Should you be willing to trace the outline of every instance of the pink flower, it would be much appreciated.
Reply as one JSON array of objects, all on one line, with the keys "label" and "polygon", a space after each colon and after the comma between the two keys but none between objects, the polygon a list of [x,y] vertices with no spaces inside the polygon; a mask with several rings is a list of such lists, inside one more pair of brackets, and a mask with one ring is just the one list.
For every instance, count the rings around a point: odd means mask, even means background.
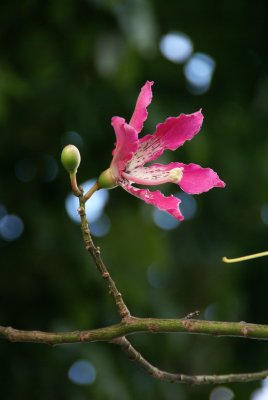
[{"label": "pink flower", "polygon": [[150,163],[159,158],[166,149],[175,150],[187,141],[192,139],[200,130],[203,119],[201,111],[190,114],[181,114],[176,117],[170,117],[163,123],[157,125],[155,133],[151,135],[146,135],[139,140],[138,136],[148,115],[147,109],[152,99],[151,82],[147,81],[142,88],[137,100],[133,114],[128,124],[122,117],[112,117],[112,123],[116,136],[116,143],[110,168],[101,174],[98,181],[99,187],[111,188],[119,185],[129,193],[158,208],[167,212],[180,221],[184,219],[179,209],[180,198],[172,196],[164,196],[159,190],[151,191],[133,186],[135,184],[148,186],[171,182],[179,185],[182,190],[189,194],[199,194],[207,191],[214,187],[225,187],[225,184],[211,168],[204,168],[195,164],[185,164],[178,162],[172,162],[166,165]]}]

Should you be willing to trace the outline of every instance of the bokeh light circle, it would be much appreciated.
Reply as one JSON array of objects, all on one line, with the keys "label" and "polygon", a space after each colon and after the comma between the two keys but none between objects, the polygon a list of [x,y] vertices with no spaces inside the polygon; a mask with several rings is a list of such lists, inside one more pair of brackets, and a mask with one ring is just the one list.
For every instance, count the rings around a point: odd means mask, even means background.
[{"label": "bokeh light circle", "polygon": [[231,400],[235,398],[233,391],[229,388],[225,386],[220,386],[213,389],[210,395],[209,400]]},{"label": "bokeh light circle", "polygon": [[94,367],[89,361],[84,360],[81,360],[74,362],[69,369],[68,374],[69,379],[74,383],[76,384],[83,385],[87,385],[91,384],[95,381],[96,377],[96,371]]},{"label": "bokeh light circle", "polygon": [[214,59],[208,55],[203,53],[195,53],[187,62],[184,67],[184,73],[186,80],[189,85],[190,90],[195,94],[203,94],[209,89],[214,71],[215,69],[216,63]]},{"label": "bokeh light circle", "polygon": [[193,50],[193,44],[190,38],[185,34],[181,32],[172,32],[165,35],[161,38],[160,43],[160,50],[163,56],[169,60],[175,63],[184,63],[191,54]]},{"label": "bokeh light circle", "polygon": [[7,213],[0,221],[0,234],[2,238],[8,241],[12,241],[18,239],[21,235],[22,234],[24,229],[24,225],[22,219],[16,215],[8,214]]}]

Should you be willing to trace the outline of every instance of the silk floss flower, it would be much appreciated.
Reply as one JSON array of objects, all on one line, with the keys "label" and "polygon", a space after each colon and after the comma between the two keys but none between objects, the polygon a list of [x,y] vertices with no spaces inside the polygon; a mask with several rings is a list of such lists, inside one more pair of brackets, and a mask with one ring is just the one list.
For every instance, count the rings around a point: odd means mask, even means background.
[{"label": "silk floss flower", "polygon": [[159,190],[153,191],[133,186],[133,184],[148,186],[171,182],[178,185],[185,192],[189,194],[199,194],[208,191],[214,187],[225,187],[225,184],[211,168],[204,168],[195,164],[185,164],[178,162],[172,162],[166,165],[152,162],[160,157],[165,150],[175,150],[187,141],[192,139],[200,130],[203,120],[201,110],[191,114],[181,114],[176,117],[169,117],[164,122],[157,125],[155,133],[147,135],[139,139],[139,134],[148,115],[147,108],[151,102],[153,82],[147,81],[140,91],[132,117],[128,124],[123,118],[116,116],[112,118],[112,124],[116,137],[115,147],[112,154],[113,158],[109,168],[100,175],[97,183],[99,188],[112,188],[120,186],[129,193],[158,208],[169,213],[178,220],[183,220],[183,216],[179,209],[180,199],[172,195],[168,196],[163,195]]}]

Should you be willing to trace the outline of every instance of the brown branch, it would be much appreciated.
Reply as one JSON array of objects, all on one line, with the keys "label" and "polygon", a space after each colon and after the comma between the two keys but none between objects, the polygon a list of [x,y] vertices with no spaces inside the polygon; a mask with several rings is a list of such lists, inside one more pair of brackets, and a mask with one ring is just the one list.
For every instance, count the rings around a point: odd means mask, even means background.
[{"label": "brown branch", "polygon": [[86,199],[81,196],[79,198],[80,206],[78,210],[80,216],[81,222],[82,235],[86,250],[90,253],[94,261],[96,266],[105,282],[108,288],[109,293],[110,293],[114,300],[118,310],[120,316],[123,320],[130,317],[130,313],[125,303],[124,302],[121,294],[118,290],[115,283],[111,277],[102,259],[100,252],[100,248],[95,246],[92,240],[90,233],[88,222],[86,217],[85,208],[85,203]]},{"label": "brown branch", "polygon": [[233,374],[213,375],[189,375],[176,373],[172,373],[165,371],[159,369],[147,361],[131,344],[125,337],[115,339],[111,342],[121,347],[123,351],[125,351],[129,359],[134,362],[138,364],[145,372],[151,376],[156,379],[173,383],[198,384],[219,384],[235,382],[247,382],[259,380],[267,378],[268,374],[268,370],[258,372],[250,373]]},{"label": "brown branch", "polygon": [[86,250],[91,254],[97,268],[105,282],[110,293],[116,305],[121,319],[121,323],[103,328],[83,331],[63,332],[54,333],[52,332],[30,331],[20,330],[9,327],[0,326],[0,339],[5,339],[12,342],[26,342],[41,343],[51,345],[100,341],[106,341],[118,345],[128,354],[129,358],[136,363],[149,374],[157,379],[172,382],[176,382],[192,384],[216,384],[228,382],[245,382],[262,379],[268,377],[268,371],[264,371],[252,373],[217,375],[195,375],[175,374],[160,370],[148,362],[131,344],[125,336],[136,333],[143,332],[154,333],[173,332],[203,334],[222,336],[230,336],[266,340],[268,339],[268,325],[255,324],[212,321],[205,321],[192,319],[198,312],[191,313],[182,319],[164,319],[138,318],[132,317],[122,297],[110,275],[101,257],[99,248],[94,245],[90,233],[85,211],[85,204],[88,199],[98,188],[96,183],[89,192],[83,198],[83,190],[79,195],[77,191],[74,195],[79,196],[80,206],[78,210],[81,220],[81,226],[83,238]]},{"label": "brown branch", "polygon": [[[237,329],[240,333],[239,337],[253,338],[253,336],[244,336],[243,331],[246,325],[249,333],[253,333],[255,328],[255,338],[262,339],[268,339],[268,326],[248,324],[243,323],[243,327],[238,323],[232,323],[205,321],[188,320],[192,325],[197,324],[194,332],[189,326],[189,324],[185,324],[186,320],[173,320],[141,319],[131,317],[128,322],[110,326],[105,328],[84,331],[62,332],[57,333],[36,331],[27,331],[14,329],[10,327],[4,327],[0,326],[0,338],[13,342],[26,342],[39,343],[51,345],[105,341],[118,345],[127,353],[128,357],[142,368],[148,374],[157,379],[170,382],[194,384],[220,384],[228,382],[248,382],[263,379],[268,376],[268,371],[264,371],[252,373],[217,375],[195,375],[177,374],[163,371],[154,366],[150,363],[135,349],[124,335],[142,332],[154,333],[157,332],[170,332],[201,333],[215,335],[234,336],[234,333],[228,333],[226,324],[230,326],[230,331]],[[202,333],[198,327],[198,325],[203,325],[204,329]],[[262,334],[266,331],[266,338]]]},{"label": "brown branch", "polygon": [[[178,320],[172,320],[172,322],[163,319],[159,325],[160,320],[144,319],[143,320],[132,317],[122,297],[110,275],[100,255],[100,248],[95,246],[91,237],[85,211],[85,204],[87,200],[98,188],[97,183],[84,197],[80,195],[80,206],[78,211],[81,219],[81,226],[83,238],[86,250],[90,253],[102,277],[105,281],[109,291],[113,298],[117,307],[122,322],[119,326],[120,330],[132,328],[132,332],[125,332],[124,335],[135,332],[135,324],[139,330],[143,321],[146,325],[146,331],[153,332],[163,332],[167,329],[173,331],[175,325],[177,325]],[[171,382],[176,382],[196,384],[213,383],[236,382],[243,382],[262,379],[267,377],[267,371],[263,371],[255,373],[219,375],[195,375],[175,374],[160,370],[148,362],[131,344],[125,336],[120,336],[112,340],[112,343],[119,345],[128,355],[134,361],[141,366],[144,370],[155,378]],[[185,319],[180,320],[180,329],[184,330],[191,333],[199,333],[248,337],[263,338],[263,334],[267,334],[268,327],[257,325],[253,328],[251,324],[241,323],[238,324],[221,322],[215,322],[211,324],[209,321],[201,321],[191,320],[193,316],[191,312]],[[82,338],[87,338],[83,334]]]}]

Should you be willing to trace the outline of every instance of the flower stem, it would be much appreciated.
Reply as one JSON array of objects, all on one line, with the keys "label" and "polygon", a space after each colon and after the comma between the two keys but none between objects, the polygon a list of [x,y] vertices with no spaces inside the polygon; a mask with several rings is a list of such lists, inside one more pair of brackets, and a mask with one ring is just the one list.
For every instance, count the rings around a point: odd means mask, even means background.
[{"label": "flower stem", "polygon": [[83,197],[83,202],[85,203],[99,188],[98,182],[96,182],[88,191]]},{"label": "flower stem", "polygon": [[231,258],[223,257],[222,260],[223,262],[228,263],[234,263],[248,260],[253,259],[260,257],[268,256],[268,251],[264,251],[264,252],[257,253],[241,257],[235,258]]},{"label": "flower stem", "polygon": [[76,176],[76,172],[70,172],[69,174],[70,178],[71,186],[73,192],[75,196],[79,197],[82,193],[77,184]]}]

